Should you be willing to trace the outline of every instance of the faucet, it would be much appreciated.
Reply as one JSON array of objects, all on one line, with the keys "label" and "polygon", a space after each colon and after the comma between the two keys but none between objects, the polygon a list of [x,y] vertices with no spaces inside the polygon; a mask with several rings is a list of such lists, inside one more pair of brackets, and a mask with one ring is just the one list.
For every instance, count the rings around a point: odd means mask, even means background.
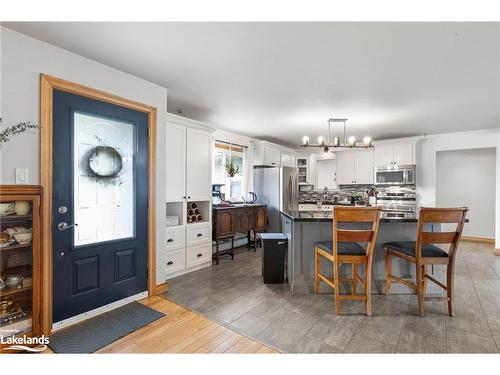
[{"label": "faucet", "polygon": [[326,186],[323,191],[323,201],[326,201],[328,196],[328,189]]}]

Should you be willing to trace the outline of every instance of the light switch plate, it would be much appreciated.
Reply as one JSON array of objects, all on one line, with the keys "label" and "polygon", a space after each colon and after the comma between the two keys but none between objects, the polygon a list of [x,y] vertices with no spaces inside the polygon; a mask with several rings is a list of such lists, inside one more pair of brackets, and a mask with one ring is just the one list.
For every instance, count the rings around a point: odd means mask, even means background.
[{"label": "light switch plate", "polygon": [[16,184],[28,184],[29,180],[29,171],[28,169],[20,168],[16,168],[15,171],[15,178]]}]

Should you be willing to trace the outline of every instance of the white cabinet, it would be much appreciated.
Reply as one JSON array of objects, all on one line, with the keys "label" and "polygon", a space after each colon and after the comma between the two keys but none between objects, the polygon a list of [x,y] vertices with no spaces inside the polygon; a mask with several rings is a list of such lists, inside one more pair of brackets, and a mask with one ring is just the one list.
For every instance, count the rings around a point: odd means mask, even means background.
[{"label": "white cabinet", "polygon": [[372,184],[374,171],[373,168],[373,152],[370,150],[360,150],[358,151],[345,151],[336,153],[336,161],[337,185],[358,184]]},{"label": "white cabinet", "polygon": [[281,149],[277,146],[271,143],[264,141],[259,141],[254,143],[253,149],[254,153],[253,157],[255,166],[262,166],[279,167],[281,164]]},{"label": "white cabinet", "polygon": [[414,155],[414,144],[411,142],[401,142],[403,143],[398,143],[376,146],[374,150],[374,167],[386,167],[392,165],[402,165],[415,164]]},{"label": "white cabinet", "polygon": [[182,201],[185,197],[186,165],[185,161],[186,153],[186,128],[181,125],[169,123],[166,128],[166,139],[165,143],[166,151],[166,158],[165,162],[166,172],[166,201],[169,202]]},{"label": "white cabinet", "polygon": [[264,165],[280,166],[281,164],[281,152],[279,148],[267,145],[264,148]]},{"label": "white cabinet", "polygon": [[374,180],[373,155],[372,150],[362,150],[354,152],[354,184],[373,184]]},{"label": "white cabinet", "polygon": [[166,174],[166,202],[178,202],[186,200],[211,200],[211,147],[212,145],[210,133],[201,130],[188,128],[177,123],[168,122],[166,130],[166,158],[165,162]]},{"label": "white cabinet", "polygon": [[[211,200],[211,137],[209,133],[188,128],[186,140],[187,141],[186,154],[186,168],[187,172],[186,179],[186,195],[188,200]],[[167,179],[167,184],[170,182]]]},{"label": "white cabinet", "polygon": [[414,145],[411,143],[402,143],[398,144],[394,144],[394,160],[397,165],[404,165],[415,164],[414,157]]},{"label": "white cabinet", "polygon": [[[165,280],[203,268],[211,266],[211,253],[212,249],[211,230],[212,144],[212,139],[209,128],[198,122],[174,115],[168,114],[165,145],[166,149],[166,215],[178,217],[178,224],[165,228],[165,243],[159,244],[157,251],[162,252],[158,266],[158,270],[163,270]],[[188,224],[186,218],[188,205],[194,202],[205,221],[196,223]]]},{"label": "white cabinet", "polygon": [[374,166],[379,167],[391,165],[394,160],[394,146],[392,145],[385,145],[383,146],[376,146],[374,150]]},{"label": "white cabinet", "polygon": [[296,159],[294,155],[289,153],[283,152],[281,152],[281,166],[286,167],[295,167],[296,165]]},{"label": "white cabinet", "polygon": [[355,179],[354,170],[354,153],[349,151],[340,152],[336,153],[336,167],[337,185],[353,184]]}]

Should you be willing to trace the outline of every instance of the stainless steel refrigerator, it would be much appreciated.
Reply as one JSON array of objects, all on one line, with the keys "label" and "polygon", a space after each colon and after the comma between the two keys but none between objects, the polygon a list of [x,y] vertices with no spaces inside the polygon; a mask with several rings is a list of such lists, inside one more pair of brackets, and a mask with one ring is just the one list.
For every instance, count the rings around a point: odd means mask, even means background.
[{"label": "stainless steel refrigerator", "polygon": [[268,232],[281,232],[281,222],[280,211],[290,211],[298,209],[298,172],[297,168],[287,167],[254,167],[254,191],[257,195],[257,202],[268,205],[267,211],[269,223]]}]

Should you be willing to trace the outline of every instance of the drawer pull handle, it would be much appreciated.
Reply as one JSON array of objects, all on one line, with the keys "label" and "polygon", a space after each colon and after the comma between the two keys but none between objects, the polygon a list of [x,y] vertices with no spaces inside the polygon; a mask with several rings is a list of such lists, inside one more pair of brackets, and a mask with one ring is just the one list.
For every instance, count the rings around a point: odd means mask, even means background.
[{"label": "drawer pull handle", "polygon": [[171,237],[170,239],[167,240],[168,243],[170,243],[174,241]]},{"label": "drawer pull handle", "polygon": [[202,253],[198,253],[197,256],[197,257],[201,257],[202,255]]},{"label": "drawer pull handle", "polygon": [[202,233],[198,233],[197,236],[197,237],[201,237],[204,235]]},{"label": "drawer pull handle", "polygon": [[171,265],[175,262],[172,261],[168,261],[170,262],[167,262],[167,266]]}]

